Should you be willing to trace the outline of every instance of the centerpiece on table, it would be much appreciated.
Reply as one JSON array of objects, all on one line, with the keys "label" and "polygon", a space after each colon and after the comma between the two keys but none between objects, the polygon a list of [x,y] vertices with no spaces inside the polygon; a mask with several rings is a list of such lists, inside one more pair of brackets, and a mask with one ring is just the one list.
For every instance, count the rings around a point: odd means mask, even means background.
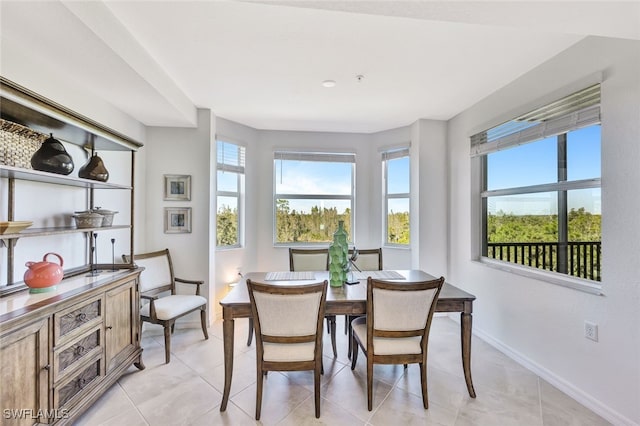
[{"label": "centerpiece on table", "polygon": [[329,248],[329,264],[330,286],[335,287],[341,287],[347,280],[347,273],[349,269],[348,250],[347,234],[344,228],[344,221],[340,220],[338,223],[338,228],[333,235],[333,242]]}]

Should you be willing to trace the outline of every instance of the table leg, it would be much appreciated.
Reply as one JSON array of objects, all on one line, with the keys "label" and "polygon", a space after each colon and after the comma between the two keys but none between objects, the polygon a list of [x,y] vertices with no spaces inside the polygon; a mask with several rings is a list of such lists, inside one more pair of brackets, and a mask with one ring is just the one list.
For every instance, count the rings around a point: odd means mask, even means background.
[{"label": "table leg", "polygon": [[226,410],[230,394],[231,383],[232,379],[233,365],[234,339],[234,319],[223,319],[223,335],[224,353],[225,375],[225,380],[222,401],[220,407],[220,411],[223,412]]},{"label": "table leg", "polygon": [[473,386],[471,374],[471,348],[472,326],[472,314],[463,312],[461,315],[461,337],[462,361],[464,374],[467,387],[470,397],[475,398],[476,394]]},{"label": "table leg", "polygon": [[332,346],[334,357],[338,358],[337,357],[337,353],[336,334],[336,316],[334,315],[326,318],[329,320],[330,326],[330,332],[331,336]]}]

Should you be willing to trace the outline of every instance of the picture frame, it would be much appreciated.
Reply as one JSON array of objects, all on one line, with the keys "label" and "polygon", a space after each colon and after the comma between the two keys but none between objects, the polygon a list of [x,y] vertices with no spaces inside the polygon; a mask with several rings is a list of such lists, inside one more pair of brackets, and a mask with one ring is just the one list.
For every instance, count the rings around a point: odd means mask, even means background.
[{"label": "picture frame", "polygon": [[191,201],[191,175],[164,175],[164,201]]},{"label": "picture frame", "polygon": [[164,210],[164,233],[168,234],[179,233],[191,233],[191,207],[166,207]]}]

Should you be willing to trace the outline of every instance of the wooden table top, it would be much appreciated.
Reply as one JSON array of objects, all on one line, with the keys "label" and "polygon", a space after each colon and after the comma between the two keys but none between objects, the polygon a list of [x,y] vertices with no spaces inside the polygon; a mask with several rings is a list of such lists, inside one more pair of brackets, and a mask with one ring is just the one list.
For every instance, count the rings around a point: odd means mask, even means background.
[{"label": "wooden table top", "polygon": [[[236,305],[245,305],[249,304],[249,298],[246,283],[246,279],[280,285],[304,285],[319,282],[329,278],[329,273],[326,271],[319,271],[314,273],[316,278],[312,280],[289,280],[267,281],[265,279],[267,272],[255,272],[247,273],[220,302],[223,307],[230,307]],[[344,285],[341,287],[334,287],[328,286],[327,293],[327,302],[359,302],[366,301],[366,279],[361,279],[358,284],[350,285]],[[445,282],[440,293],[439,299],[448,300],[454,300],[462,302],[471,302],[475,300],[475,296]],[[402,275],[405,279],[392,279],[388,280],[400,282],[407,281],[423,281],[436,279],[438,278],[419,270],[397,270],[398,273]]]}]

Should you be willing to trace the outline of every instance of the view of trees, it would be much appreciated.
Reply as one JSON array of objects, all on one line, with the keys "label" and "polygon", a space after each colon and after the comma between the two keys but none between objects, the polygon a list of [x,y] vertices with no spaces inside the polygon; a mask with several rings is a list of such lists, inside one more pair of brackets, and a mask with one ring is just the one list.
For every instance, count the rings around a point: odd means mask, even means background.
[{"label": "view of trees", "polygon": [[350,219],[351,212],[349,208],[339,214],[336,208],[321,208],[317,206],[312,207],[310,213],[300,212],[290,209],[289,201],[284,199],[278,199],[276,209],[276,242],[280,243],[295,242],[331,242],[333,238],[333,233],[338,229],[338,220],[343,220],[346,232],[351,238]]},{"label": "view of trees", "polygon": [[236,208],[231,208],[228,206],[223,205],[218,207],[217,218],[216,217],[217,225],[217,232],[216,236],[217,242],[217,246],[229,246],[238,245],[238,214]]},{"label": "view of trees", "polygon": [[392,211],[388,216],[387,230],[388,240],[387,242],[393,244],[409,244],[410,242],[409,212],[400,212],[396,213]]},{"label": "view of trees", "polygon": [[[527,242],[558,242],[558,215],[516,215],[500,212],[496,214],[488,214],[488,243]],[[576,209],[571,209],[568,215],[568,239],[575,242],[588,241],[601,241],[601,215],[595,215],[580,208]]]},{"label": "view of trees", "polygon": [[593,214],[582,208],[568,212],[568,246],[562,249],[558,244],[558,215],[517,215],[500,213],[488,215],[488,243],[487,256],[501,260],[567,274],[583,278],[600,281],[601,277],[600,264],[601,215]]}]

